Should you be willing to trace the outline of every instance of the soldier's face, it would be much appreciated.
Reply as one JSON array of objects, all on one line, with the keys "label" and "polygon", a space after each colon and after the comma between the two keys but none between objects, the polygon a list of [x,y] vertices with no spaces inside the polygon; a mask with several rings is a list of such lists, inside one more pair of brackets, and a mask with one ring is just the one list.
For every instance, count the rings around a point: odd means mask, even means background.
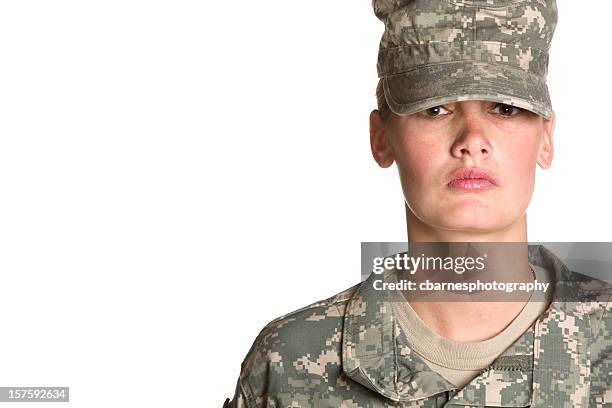
[{"label": "soldier's face", "polygon": [[384,132],[378,132],[379,123],[371,116],[371,138],[373,155],[381,166],[386,167],[396,162],[406,203],[416,220],[434,228],[475,232],[489,232],[502,230],[523,219],[534,189],[536,163],[545,168],[550,167],[553,155],[552,138],[554,119],[547,121],[534,113],[507,105],[484,101],[465,101],[432,108],[415,114],[402,116],[394,115]]}]

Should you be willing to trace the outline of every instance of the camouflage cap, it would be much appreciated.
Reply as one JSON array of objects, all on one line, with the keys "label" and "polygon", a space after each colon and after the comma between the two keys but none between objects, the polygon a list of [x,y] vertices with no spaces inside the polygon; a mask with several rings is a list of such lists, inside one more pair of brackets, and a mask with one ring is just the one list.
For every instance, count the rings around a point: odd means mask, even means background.
[{"label": "camouflage cap", "polygon": [[546,82],[550,45],[557,22],[557,9],[555,0],[373,0],[372,4],[377,17],[386,24],[380,44],[377,67],[379,78],[383,79],[385,98],[391,110],[397,114],[406,115],[447,103],[468,100],[488,100],[507,104],[530,110],[549,120],[553,112]]}]

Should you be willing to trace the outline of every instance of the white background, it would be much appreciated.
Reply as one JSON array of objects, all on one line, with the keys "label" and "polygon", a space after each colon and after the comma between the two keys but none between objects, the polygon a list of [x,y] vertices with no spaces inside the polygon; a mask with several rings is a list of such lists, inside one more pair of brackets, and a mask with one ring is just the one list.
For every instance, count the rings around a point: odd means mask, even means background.
[{"label": "white background", "polygon": [[[375,107],[376,55],[383,24],[375,18],[369,1],[340,0],[328,1],[36,1],[0,2],[0,261],[1,285],[0,386],[71,386],[71,407],[220,407],[225,397],[233,394],[240,364],[259,330],[275,317],[331,295],[359,282],[361,241],[400,241],[406,238],[403,201],[395,168],[382,170],[371,159],[368,141],[368,113]],[[552,50],[549,84],[558,120],[553,168],[538,173],[536,192],[529,211],[529,238],[533,241],[610,241],[610,196],[610,87],[607,42],[612,5],[600,1],[596,12],[579,2],[559,1],[560,21]]]}]

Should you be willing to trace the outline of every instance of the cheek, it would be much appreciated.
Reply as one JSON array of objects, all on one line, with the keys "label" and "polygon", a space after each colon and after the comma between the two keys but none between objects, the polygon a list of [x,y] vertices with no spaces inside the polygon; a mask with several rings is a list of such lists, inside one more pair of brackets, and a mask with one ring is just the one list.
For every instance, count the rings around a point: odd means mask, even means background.
[{"label": "cheek", "polygon": [[524,198],[526,193],[532,192],[534,187],[535,167],[537,158],[538,140],[538,134],[533,134],[521,138],[517,138],[514,143],[509,143],[504,149],[506,156],[503,161],[505,169],[503,173],[506,174],[509,191],[519,194]]},{"label": "cheek", "polygon": [[397,146],[396,153],[396,161],[404,189],[412,191],[424,191],[424,187],[431,187],[432,182],[439,171],[439,164],[444,158],[444,154],[445,150],[443,146],[435,145],[427,141],[416,138],[406,138],[400,146]]}]

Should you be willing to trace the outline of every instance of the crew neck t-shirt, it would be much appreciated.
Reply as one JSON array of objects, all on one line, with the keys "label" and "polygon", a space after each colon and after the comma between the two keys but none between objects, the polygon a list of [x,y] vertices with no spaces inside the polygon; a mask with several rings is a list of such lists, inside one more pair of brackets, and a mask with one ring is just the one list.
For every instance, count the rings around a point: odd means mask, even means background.
[{"label": "crew neck t-shirt", "polygon": [[429,328],[421,319],[408,302],[393,302],[393,310],[400,328],[406,332],[410,340],[413,349],[432,369],[458,388],[462,388],[478,375],[480,371],[488,366],[534,324],[537,319],[548,307],[552,298],[553,274],[545,268],[530,263],[538,282],[549,283],[545,301],[531,301],[533,294],[520,312],[504,330],[492,338],[478,342],[456,342],[441,336]]}]

